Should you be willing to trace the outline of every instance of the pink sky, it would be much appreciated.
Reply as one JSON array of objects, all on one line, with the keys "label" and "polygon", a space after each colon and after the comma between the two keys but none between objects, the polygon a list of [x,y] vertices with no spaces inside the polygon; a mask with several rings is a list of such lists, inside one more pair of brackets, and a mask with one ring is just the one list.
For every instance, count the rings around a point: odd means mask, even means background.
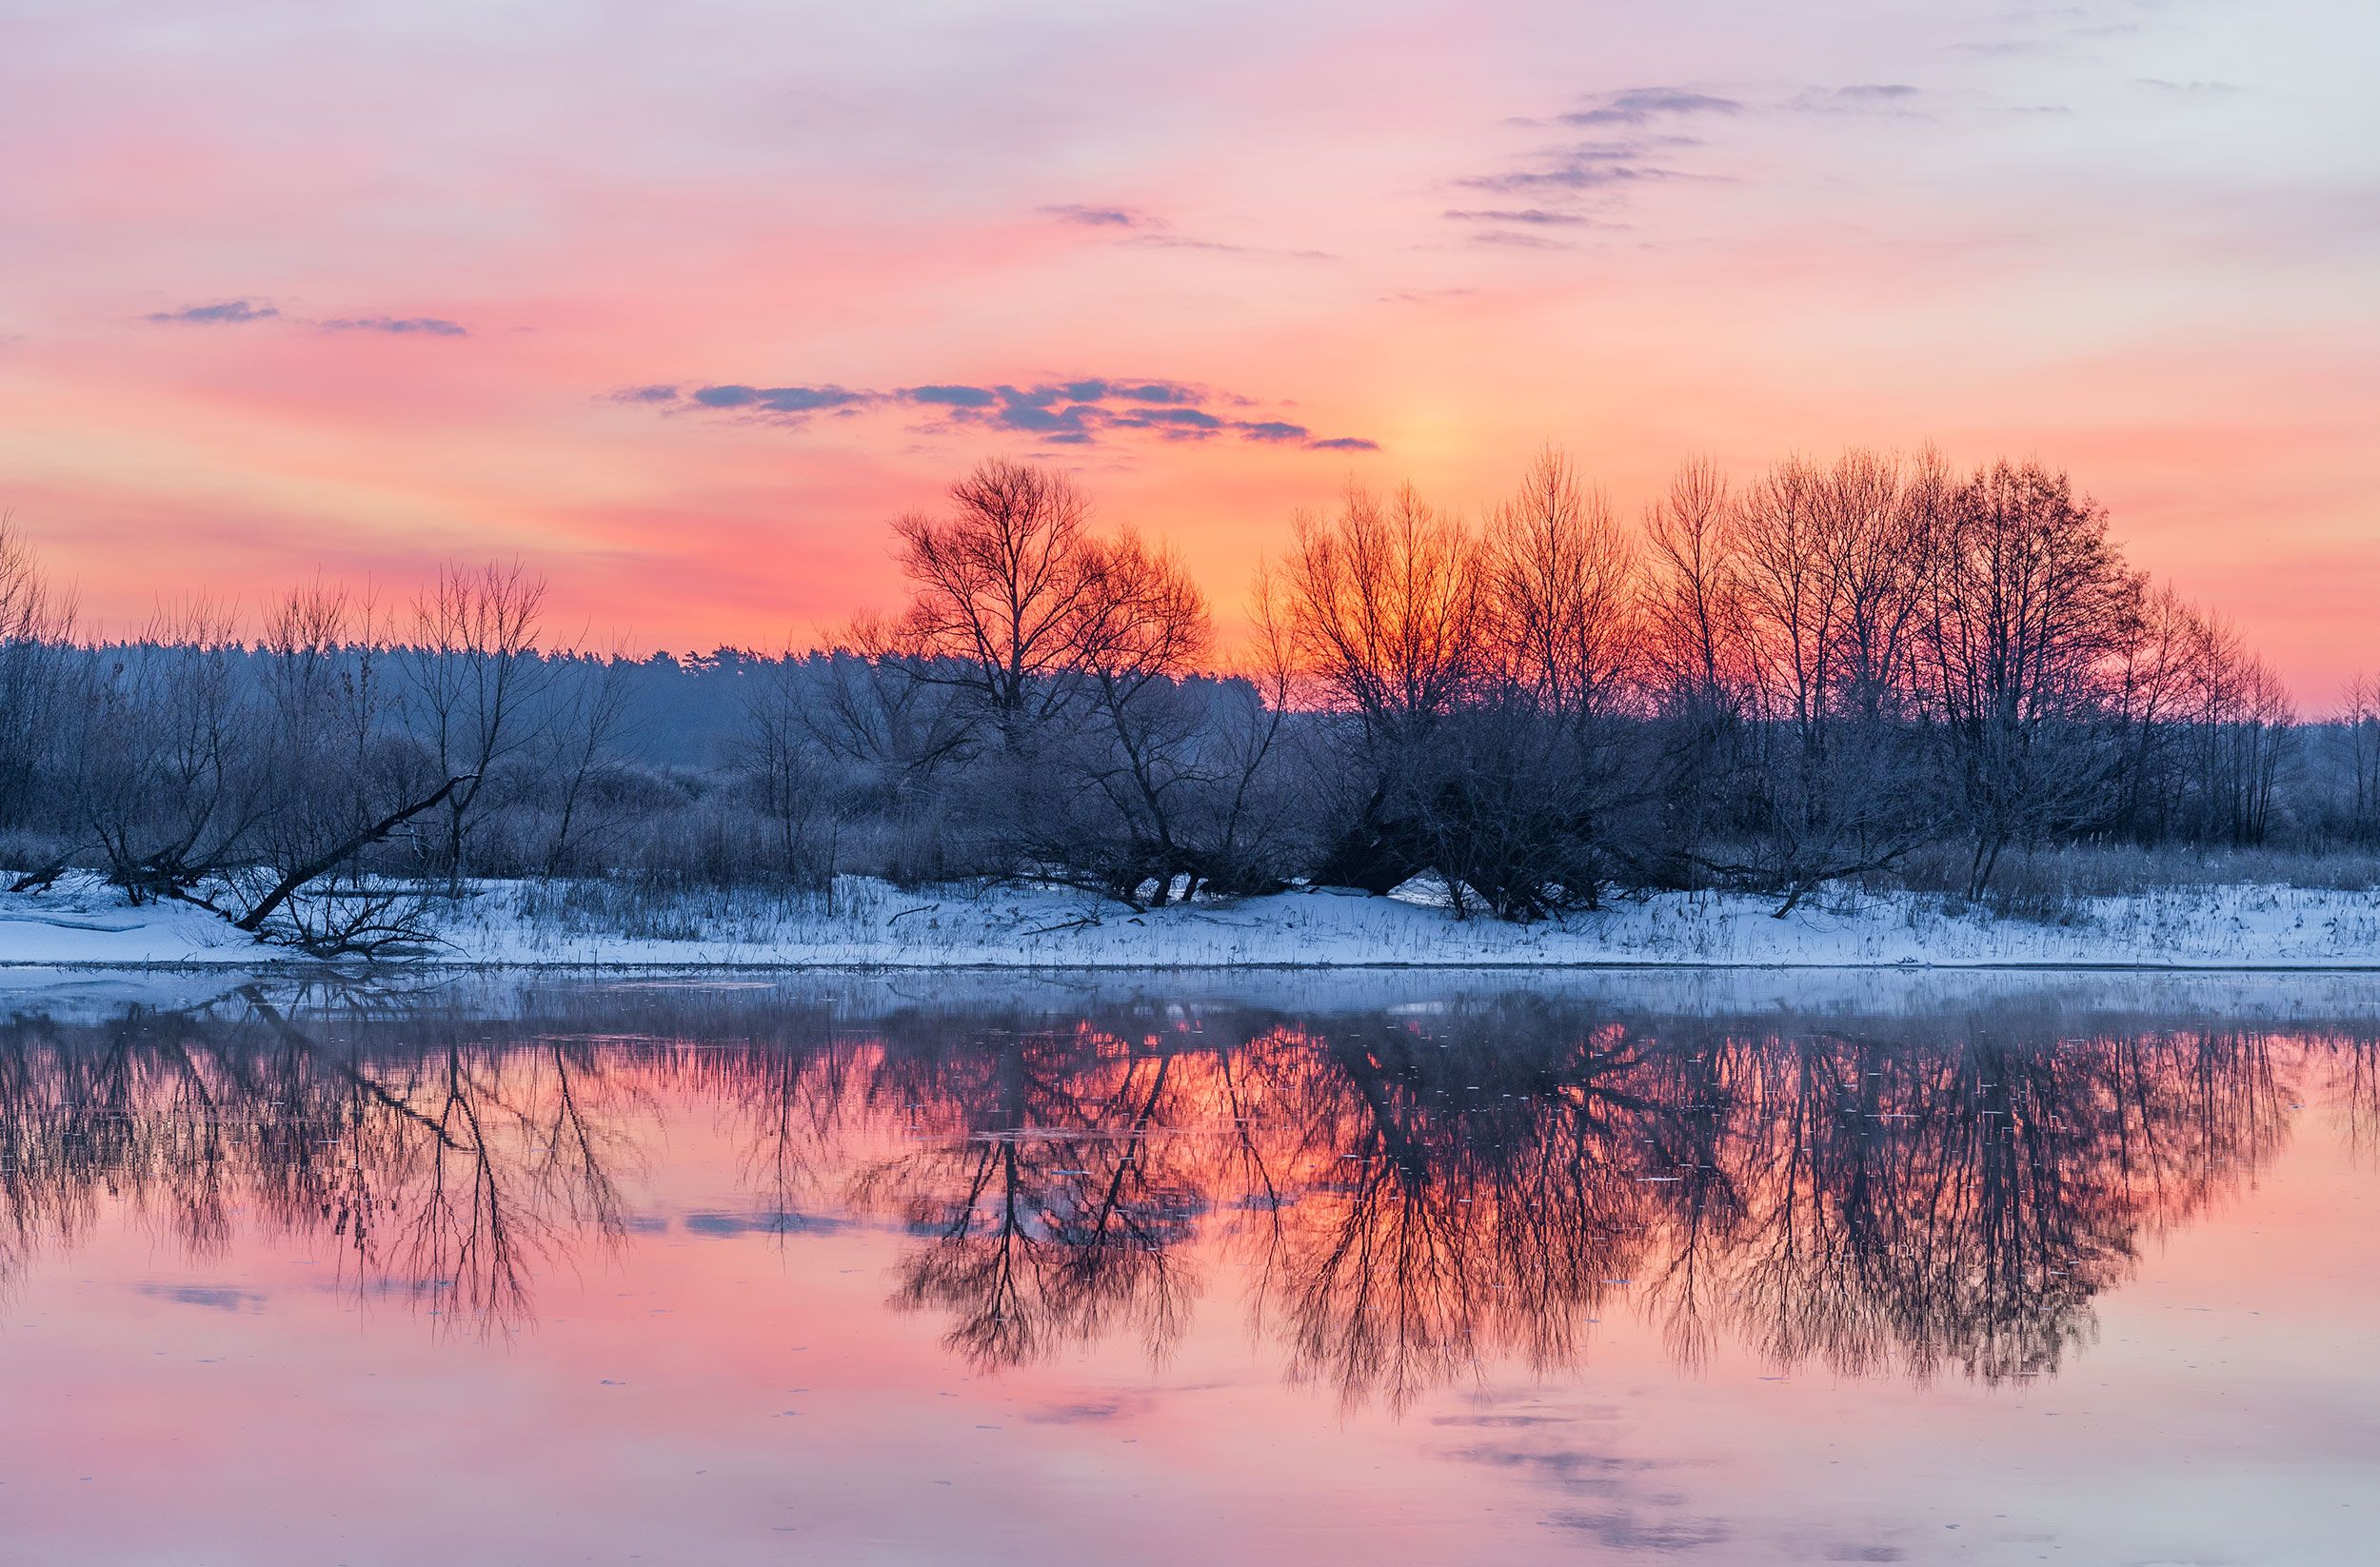
[{"label": "pink sky", "polygon": [[466,0],[332,8],[268,0],[36,7],[0,4],[0,499],[107,630],[135,626],[162,593],[259,593],[319,569],[407,594],[439,558],[522,554],[552,578],[559,624],[672,649],[806,636],[893,592],[882,524],[990,451],[1074,466],[1110,517],[1176,538],[1229,618],[1258,557],[1346,483],[1404,480],[1476,513],[1545,440],[1560,441],[1632,513],[1681,456],[1708,451],[1744,471],[1790,451],[1936,441],[1960,461],[2009,451],[2061,463],[2111,506],[2136,560],[2232,615],[2315,709],[2363,667],[2380,531],[2380,120],[2367,85],[2380,20],[2344,0],[1924,9],[1846,0],[1782,12],[1771,5],[977,5],[599,7]]}]

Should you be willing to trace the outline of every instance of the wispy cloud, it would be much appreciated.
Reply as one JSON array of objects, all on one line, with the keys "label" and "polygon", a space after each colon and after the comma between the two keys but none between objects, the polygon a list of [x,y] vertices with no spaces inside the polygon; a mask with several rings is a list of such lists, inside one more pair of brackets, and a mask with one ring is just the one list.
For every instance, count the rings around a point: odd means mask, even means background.
[{"label": "wispy cloud", "polygon": [[2059,46],[2050,41],[2037,38],[2012,38],[1996,40],[1977,40],[1951,45],[1953,51],[1985,59],[2039,57],[2055,52]]},{"label": "wispy cloud", "polygon": [[1901,119],[1932,118],[1925,90],[1908,83],[1873,82],[1833,86],[1813,85],[1802,89],[1778,102],[1778,108],[1803,114],[1845,116],[1877,116]]},{"label": "wispy cloud", "polygon": [[929,427],[942,430],[985,429],[1021,433],[1046,445],[1089,446],[1134,433],[1169,441],[1230,440],[1321,450],[1377,450],[1377,443],[1360,437],[1319,438],[1303,423],[1244,412],[1256,407],[1252,400],[1185,383],[1133,377],[1085,377],[1029,385],[933,383],[880,389],[826,385],[711,384],[689,387],[660,384],[621,388],[609,400],[676,413],[736,416],[799,426],[820,416],[846,417],[869,409],[899,408],[924,416]]},{"label": "wispy cloud", "polygon": [[284,317],[283,311],[269,302],[242,298],[146,314],[143,319],[152,324],[216,326],[288,320],[294,325],[327,332],[366,332],[393,335],[459,337],[470,335],[465,325],[444,317],[382,314],[355,315],[309,321]]},{"label": "wispy cloud", "polygon": [[[1630,188],[1702,177],[1672,165],[1671,155],[1704,145],[1699,137],[1674,131],[1660,131],[1629,138],[1575,141],[1540,149],[1525,162],[1506,169],[1459,177],[1453,182],[1459,188],[1534,199],[1530,207],[1517,208],[1450,208],[1445,216],[1459,221],[1497,221],[1546,224],[1592,221],[1592,215],[1568,208],[1548,208],[1541,203],[1600,194],[1615,195]],[[1496,210],[1537,212],[1536,218],[1487,219],[1476,214]],[[1713,100],[1732,106],[1722,112],[1735,113],[1742,108],[1732,100]],[[1631,112],[1649,115],[1653,110],[1642,109]]]},{"label": "wispy cloud", "polygon": [[278,318],[281,312],[272,304],[244,298],[209,304],[187,307],[177,310],[150,312],[143,319],[157,324],[192,325],[238,325]]},{"label": "wispy cloud", "polygon": [[1339,260],[1333,252],[1249,244],[1179,232],[1162,217],[1131,207],[1068,203],[1041,206],[1035,211],[1062,225],[1108,232],[1121,244],[1140,248],[1312,260]]},{"label": "wispy cloud", "polygon": [[2215,96],[2231,94],[2246,90],[2240,84],[2220,80],[2173,80],[2152,77],[2133,78],[2135,85],[2162,92],[2194,96]]},{"label": "wispy cloud", "polygon": [[1570,243],[1542,233],[1519,229],[1490,228],[1478,231],[1469,236],[1470,243],[1481,246],[1541,250],[1563,250],[1575,248]]},{"label": "wispy cloud", "polygon": [[1314,248],[1292,248],[1253,245],[1162,232],[1137,233],[1122,243],[1144,248],[1176,249],[1293,259],[1328,261],[1340,259],[1337,253]]},{"label": "wispy cloud", "polygon": [[763,413],[804,415],[826,411],[863,407],[883,400],[883,394],[829,386],[757,387],[738,384],[704,386],[687,394],[686,400],[700,408],[725,410],[746,409]]},{"label": "wispy cloud", "polygon": [[1588,107],[1556,116],[1558,123],[1576,126],[1642,126],[1658,119],[1709,115],[1733,116],[1743,112],[1745,106],[1737,100],[1679,88],[1651,87],[1597,94]]},{"label": "wispy cloud", "polygon": [[455,321],[436,317],[401,317],[377,315],[329,319],[318,323],[321,329],[328,331],[365,331],[399,335],[416,335],[456,337],[468,335],[467,328]]},{"label": "wispy cloud", "polygon": [[1377,303],[1401,305],[1428,305],[1446,300],[1477,296],[1480,290],[1471,287],[1450,287],[1427,289],[1406,289],[1378,296]]},{"label": "wispy cloud", "polygon": [[1537,167],[1463,177],[1456,183],[1467,188],[1507,193],[1548,190],[1585,191],[1690,178],[1685,171],[1667,167],[1621,161],[1599,145],[1549,152]]},{"label": "wispy cloud", "polygon": [[1128,208],[1068,203],[1043,206],[1036,209],[1041,214],[1064,223],[1092,228],[1140,228],[1152,226],[1155,221],[1146,214]]},{"label": "wispy cloud", "polygon": [[[1745,100],[1688,87],[1648,86],[1588,94],[1577,107],[1549,117],[1512,119],[1505,123],[1527,129],[1591,128],[1621,133],[1543,147],[1505,169],[1460,176],[1451,182],[1458,188],[1522,199],[1511,206],[1451,206],[1441,215],[1455,223],[1499,226],[1469,236],[1474,245],[1541,249],[1569,248],[1543,230],[1591,226],[1625,200],[1628,191],[1675,182],[1723,178],[1680,167],[1677,154],[1704,147],[1703,128],[1758,111]],[[1890,95],[1900,89],[1879,85],[1859,90]]]},{"label": "wispy cloud", "polygon": [[1442,214],[1446,219],[1463,222],[1555,227],[1588,226],[1597,221],[1585,214],[1529,208],[1521,208],[1449,209]]}]

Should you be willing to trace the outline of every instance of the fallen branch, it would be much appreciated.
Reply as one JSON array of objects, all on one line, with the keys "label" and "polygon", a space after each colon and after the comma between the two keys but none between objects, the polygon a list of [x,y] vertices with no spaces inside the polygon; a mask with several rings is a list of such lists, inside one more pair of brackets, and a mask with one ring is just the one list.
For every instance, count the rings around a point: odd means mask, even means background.
[{"label": "fallen branch", "polygon": [[433,793],[398,810],[359,831],[336,846],[288,871],[262,900],[233,922],[235,928],[256,935],[265,921],[292,895],[369,845],[384,840],[405,823],[445,803],[458,788],[472,781],[476,775],[463,775],[449,778]]}]

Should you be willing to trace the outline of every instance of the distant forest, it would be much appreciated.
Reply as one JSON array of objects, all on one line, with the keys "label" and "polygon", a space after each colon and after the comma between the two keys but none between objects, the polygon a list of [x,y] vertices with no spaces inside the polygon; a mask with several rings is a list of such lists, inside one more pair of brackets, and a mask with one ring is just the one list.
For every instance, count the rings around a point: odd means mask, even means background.
[{"label": "distant forest", "polygon": [[1304,518],[1254,585],[1243,643],[1219,648],[1208,604],[1170,548],[1091,522],[1086,495],[1061,472],[991,461],[952,486],[943,507],[891,526],[907,597],[809,651],[634,658],[550,645],[544,582],[524,565],[447,565],[418,600],[388,608],[320,583],[291,590],[249,627],[205,601],[165,607],[138,640],[91,642],[23,538],[0,532],[0,860],[20,893],[95,872],[129,899],[201,903],[249,933],[331,954],[418,941],[427,908],[486,878],[606,879],[652,895],[736,885],[826,897],[842,873],[916,883],[1032,877],[1140,905],[1260,893],[1303,882],[1386,893],[1420,880],[1458,913],[1528,922],[1654,890],[1716,888],[1766,894],[1780,914],[1846,879],[2021,911],[2042,858],[2092,854],[2146,869],[2222,849],[2312,857],[2364,878],[2380,836],[2380,701],[2359,682],[2344,710],[2310,722],[2228,625],[2127,565],[2103,508],[2042,465],[1854,451],[1738,480],[1693,462],[1640,519],[1627,523],[1553,450],[1476,524],[1402,488]]}]

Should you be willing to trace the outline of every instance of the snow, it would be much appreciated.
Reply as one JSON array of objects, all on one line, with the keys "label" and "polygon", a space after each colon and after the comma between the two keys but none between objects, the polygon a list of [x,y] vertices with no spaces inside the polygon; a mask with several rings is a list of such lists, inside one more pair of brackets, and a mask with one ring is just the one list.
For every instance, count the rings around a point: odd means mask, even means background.
[{"label": "snow", "polygon": [[[439,913],[433,963],[609,968],[722,966],[1027,969],[1246,967],[1560,968],[1615,965],[1747,967],[2132,967],[2184,969],[2380,969],[2380,895],[2256,884],[2176,888],[2087,903],[2074,923],[2052,925],[1992,918],[1911,894],[1867,895],[1843,890],[1775,920],[1769,900],[1716,894],[1664,894],[1528,927],[1469,919],[1416,902],[1319,889],[1139,912],[1074,891],[1012,883],[917,891],[856,877],[839,882],[832,905],[733,896],[618,911],[605,889],[485,882]],[[43,894],[0,894],[0,964],[256,967],[310,962],[284,948],[258,945],[203,909],[176,903],[127,907],[120,895],[88,879],[69,879]]]}]

